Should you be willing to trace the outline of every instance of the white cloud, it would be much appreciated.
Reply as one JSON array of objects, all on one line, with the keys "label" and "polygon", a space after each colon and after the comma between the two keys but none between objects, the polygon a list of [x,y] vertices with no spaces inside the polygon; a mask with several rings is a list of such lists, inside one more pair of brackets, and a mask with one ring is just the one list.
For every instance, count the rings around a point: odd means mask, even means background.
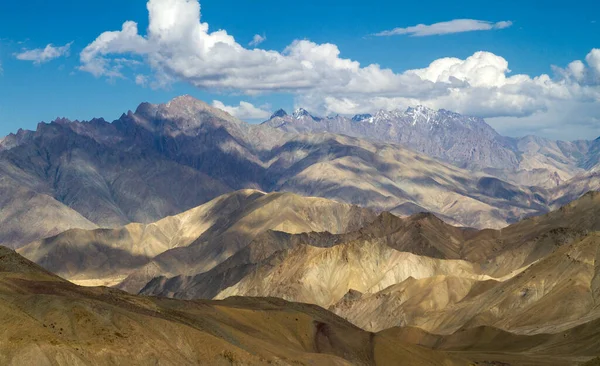
[{"label": "white cloud", "polygon": [[139,74],[135,76],[135,82],[136,84],[141,86],[145,86],[148,84],[148,80],[147,76]]},{"label": "white cloud", "polygon": [[[209,32],[209,25],[200,21],[200,5],[197,0],[148,0],[149,26],[145,35],[140,34],[136,23],[129,21],[124,23],[120,31],[105,32],[82,51],[80,69],[98,76],[113,78],[121,77],[143,60],[154,72],[144,81],[154,87],[166,86],[173,82],[184,81],[203,89],[249,94],[279,92],[292,93],[296,98],[296,103],[320,114],[348,114],[374,112],[379,109],[393,109],[418,104],[486,117],[519,118],[550,113],[552,107],[561,103],[598,103],[600,98],[600,50],[593,49],[583,61],[575,61],[564,68],[555,67],[555,77],[544,74],[533,76],[511,73],[507,59],[489,52],[477,52],[464,59],[448,57],[435,60],[425,68],[396,72],[374,64],[363,66],[358,62],[340,57],[340,51],[335,44],[317,44],[308,40],[295,40],[281,52],[269,50],[245,48],[224,30]],[[246,118],[258,115],[248,105],[229,107],[232,114]],[[509,23],[489,23],[489,27],[506,27]],[[579,108],[585,114],[590,108]]]},{"label": "white cloud", "polygon": [[592,71],[592,72],[595,82],[600,82],[599,78],[600,76],[600,49],[593,49],[586,57],[586,61],[590,67]]},{"label": "white cloud", "polygon": [[574,100],[559,100],[549,105],[547,111],[540,111],[524,117],[519,118],[515,117],[500,117],[487,119],[487,122],[491,125],[499,132],[503,134],[512,136],[539,135],[561,140],[588,139],[592,139],[600,136],[600,103],[586,103]]},{"label": "white cloud", "polygon": [[15,56],[17,59],[25,61],[32,61],[36,64],[41,64],[63,56],[68,56],[70,52],[70,48],[73,42],[71,42],[63,46],[53,46],[52,44],[48,44],[45,48],[41,48],[29,50],[26,49],[19,53],[16,53]]},{"label": "white cloud", "polygon": [[256,34],[248,45],[253,47],[257,46],[267,40],[266,36],[262,35]]},{"label": "white cloud", "polygon": [[568,66],[564,69],[558,67],[554,67],[554,70],[564,78],[583,85],[592,86],[600,86],[600,49],[592,49],[587,55],[584,62],[580,60],[576,60],[568,64]]},{"label": "white cloud", "polygon": [[470,19],[456,19],[449,21],[436,23],[429,25],[421,24],[404,28],[397,28],[390,30],[379,32],[374,35],[379,36],[408,35],[413,36],[424,36],[441,35],[474,31],[482,31],[502,29],[510,27],[513,23],[510,21],[502,21],[494,23],[493,22]]},{"label": "white cloud", "polygon": [[198,87],[241,90],[248,93],[278,90],[289,91],[326,87],[332,79],[337,79],[336,88],[352,82],[357,73],[362,73],[361,78],[367,78],[380,71],[378,66],[373,65],[361,70],[358,63],[340,58],[337,46],[330,44],[319,45],[305,40],[293,42],[283,53],[258,49],[247,49],[240,45],[224,30],[209,33],[208,24],[200,22],[200,6],[197,1],[185,0],[149,0],[148,5],[150,20],[146,37],[138,34],[137,23],[126,21],[120,31],[105,32],[83,50],[80,56],[82,69],[96,76],[122,77],[122,65],[115,63],[115,55],[142,57],[154,69],[159,80],[166,83],[177,79],[185,80]]},{"label": "white cloud", "polygon": [[264,120],[269,118],[271,114],[269,111],[256,107],[252,104],[244,101],[240,101],[239,106],[228,106],[218,100],[214,100],[212,104],[214,108],[219,108],[240,119],[251,120]]}]

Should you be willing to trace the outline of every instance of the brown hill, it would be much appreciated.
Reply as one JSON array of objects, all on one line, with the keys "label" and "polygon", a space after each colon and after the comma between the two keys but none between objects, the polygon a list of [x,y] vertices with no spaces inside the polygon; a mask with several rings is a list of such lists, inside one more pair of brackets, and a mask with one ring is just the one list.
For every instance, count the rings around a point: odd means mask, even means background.
[{"label": "brown hill", "polygon": [[163,276],[155,279],[143,289],[141,293],[184,298],[224,298],[228,296],[272,296],[329,306],[337,302],[350,290],[376,292],[410,277],[425,278],[430,276],[455,274],[475,279],[488,279],[480,271],[479,266],[465,261],[452,259],[458,256],[454,250],[459,242],[453,234],[460,237],[461,229],[448,227],[448,233],[438,233],[436,229],[448,226],[432,215],[418,215],[408,219],[403,219],[384,213],[376,220],[359,231],[338,235],[312,233],[297,235],[288,235],[281,233],[271,233],[257,237],[250,245],[210,271],[194,276],[179,276],[169,279]]},{"label": "brown hill", "polygon": [[429,333],[421,329],[412,327],[398,328],[391,328],[379,333],[397,342],[414,344],[438,350],[442,350],[457,354],[470,359],[479,364],[500,365],[504,364],[529,365],[580,365],[587,361],[592,366],[600,353],[600,342],[599,319],[556,333],[543,333],[532,335],[521,335],[508,332],[497,328],[485,326],[461,329],[454,333],[447,335],[440,335]]},{"label": "brown hill", "polygon": [[444,352],[428,350],[422,347],[402,344],[388,338],[363,331],[318,307],[270,299],[235,298],[220,302],[210,301],[193,302],[133,296],[118,290],[103,288],[81,288],[49,273],[10,250],[0,247],[0,321],[3,325],[0,330],[0,363],[8,365],[34,364],[65,365],[85,364],[104,365],[145,365],[149,364],[178,365],[212,364],[217,365],[312,364],[349,365],[393,365],[403,363],[414,365],[467,365],[468,362]]},{"label": "brown hill", "polygon": [[340,233],[356,229],[375,219],[375,214],[368,210],[323,199],[302,197],[287,193],[266,193],[254,190],[243,190],[221,196],[203,205],[176,216],[166,218],[152,224],[130,224],[119,229],[71,230],[50,238],[35,242],[19,250],[21,254],[55,273],[81,284],[92,284],[113,285],[127,279],[121,287],[136,292],[157,274],[173,274],[196,273],[210,269],[247,245],[257,235],[268,230],[277,230],[293,233],[312,231],[324,231]]},{"label": "brown hill", "polygon": [[595,305],[598,294],[598,269],[595,265],[600,246],[597,213],[600,208],[600,194],[590,193],[579,200],[545,216],[527,219],[500,231],[488,230],[478,231],[451,227],[430,214],[419,214],[405,220],[386,213],[359,231],[338,235],[312,233],[297,235],[272,232],[256,237],[251,244],[211,270],[191,276],[158,277],[146,285],[141,293],[188,299],[201,298],[223,299],[232,296],[273,296],[288,300],[312,303],[327,307],[359,326],[372,331],[378,331],[394,326],[417,326],[429,331],[449,334],[463,327],[490,326],[525,334],[561,331],[600,317],[600,309]]}]

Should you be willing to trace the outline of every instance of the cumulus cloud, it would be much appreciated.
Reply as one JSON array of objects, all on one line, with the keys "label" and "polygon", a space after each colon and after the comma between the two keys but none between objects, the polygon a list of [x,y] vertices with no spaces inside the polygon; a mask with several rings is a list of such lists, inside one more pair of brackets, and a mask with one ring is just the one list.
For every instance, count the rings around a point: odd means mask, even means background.
[{"label": "cumulus cloud", "polygon": [[[583,60],[575,61],[563,68],[555,67],[553,76],[544,74],[533,76],[511,73],[507,59],[489,52],[477,52],[464,59],[449,57],[435,60],[424,68],[397,72],[375,64],[363,65],[356,61],[342,57],[338,46],[329,43],[319,44],[306,40],[295,40],[282,51],[250,49],[243,46],[224,30],[209,31],[209,25],[201,21],[200,3],[196,0],[149,0],[147,5],[149,12],[149,25],[145,34],[140,34],[136,22],[126,21],[120,30],[102,33],[80,53],[81,69],[98,77],[121,78],[142,61],[154,72],[143,81],[155,87],[166,86],[173,82],[184,81],[203,89],[252,95],[263,93],[292,93],[298,104],[320,114],[340,114],[371,113],[379,109],[396,109],[418,104],[486,117],[501,118],[520,118],[547,113],[559,102],[580,103],[598,103],[600,90],[600,50],[594,49]],[[230,113],[250,119],[260,114],[245,105],[230,107]],[[508,23],[488,23],[489,27],[507,27]]]},{"label": "cumulus cloud", "polygon": [[600,83],[600,49],[593,49],[586,57],[586,61],[588,65],[589,65],[592,71],[593,77],[593,81],[591,82]]},{"label": "cumulus cloud", "polygon": [[36,64],[42,64],[60,57],[67,56],[69,55],[71,46],[73,42],[71,42],[63,46],[53,46],[52,44],[48,44],[45,48],[41,48],[28,50],[26,49],[19,53],[16,53],[15,56],[17,59],[25,61],[31,61]]},{"label": "cumulus cloud", "polygon": [[214,108],[219,108],[240,119],[251,120],[264,120],[269,118],[271,114],[269,111],[260,108],[255,106],[249,102],[241,101],[238,106],[228,106],[218,100],[214,100],[212,104]]},{"label": "cumulus cloud", "polygon": [[580,60],[576,60],[568,64],[566,68],[554,67],[555,72],[559,74],[564,78],[583,85],[592,86],[600,86],[600,49],[592,49],[585,58],[585,63]]},{"label": "cumulus cloud", "polygon": [[256,34],[248,45],[253,47],[257,46],[267,40],[266,36],[262,35]]},{"label": "cumulus cloud", "polygon": [[[400,94],[394,95],[377,95],[360,98],[349,94],[343,95],[326,95],[321,98],[315,95],[303,95],[304,103],[310,104],[321,103],[323,109],[330,113],[365,113],[380,109],[404,108],[416,104],[423,104],[433,108],[443,108],[484,117],[522,117],[529,116],[537,112],[543,112],[558,101],[574,101],[585,103],[600,101],[600,91],[594,57],[600,51],[595,49],[590,52],[586,58],[586,64],[580,61],[570,65],[565,69],[556,68],[558,77],[554,78],[544,74],[533,77],[521,74],[511,75],[507,60],[490,52],[477,52],[466,59],[452,58],[443,58],[434,61],[425,68],[405,71],[403,75],[413,75],[418,77],[421,83],[429,83],[437,87],[415,97]],[[571,78],[571,73],[577,74]]]},{"label": "cumulus cloud", "polygon": [[430,25],[420,24],[413,26],[402,28],[397,28],[380,32],[375,34],[377,36],[392,36],[396,35],[425,36],[440,35],[476,31],[484,31],[502,29],[510,27],[513,23],[510,21],[502,21],[494,23],[493,22],[470,19],[455,19],[450,21],[435,23]]}]

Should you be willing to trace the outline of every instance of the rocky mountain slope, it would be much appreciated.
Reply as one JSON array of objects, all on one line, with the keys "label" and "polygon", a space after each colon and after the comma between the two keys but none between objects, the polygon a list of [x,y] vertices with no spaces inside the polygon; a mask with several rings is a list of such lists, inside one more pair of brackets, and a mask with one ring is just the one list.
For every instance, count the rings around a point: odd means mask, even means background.
[{"label": "rocky mountain slope", "polygon": [[98,119],[83,123],[60,119],[48,124],[41,123],[36,131],[22,131],[5,139],[0,152],[0,164],[13,174],[27,176],[28,187],[36,192],[49,195],[100,227],[119,227],[134,222],[148,224],[193,208],[225,193],[241,189],[258,189],[266,192],[287,191],[303,195],[324,197],[377,210],[388,210],[403,216],[422,211],[434,212],[452,223],[474,227],[502,227],[525,216],[546,212],[549,208],[551,192],[542,188],[520,186],[454,166],[397,145],[326,133],[302,135],[286,133],[266,125],[250,125],[189,96],[183,96],[161,105],[141,104],[135,112],[129,112],[111,123]]},{"label": "rocky mountain slope", "polygon": [[136,292],[155,276],[195,273],[209,270],[243,248],[257,236],[268,230],[276,230],[290,233],[313,232],[329,232],[337,234],[355,230],[374,220],[377,215],[369,210],[320,198],[301,197],[290,193],[266,193],[254,190],[243,190],[221,196],[205,204],[178,215],[163,219],[151,224],[134,223],[120,228],[89,230],[73,229],[52,237],[38,241],[19,249],[19,253],[54,273],[80,284],[93,285],[114,285],[123,281],[122,288]]},{"label": "rocky mountain slope", "polygon": [[384,334],[398,342],[404,342],[445,351],[466,357],[480,365],[522,365],[541,366],[570,365],[596,365],[600,357],[595,357],[598,353],[598,341],[597,337],[599,321],[595,320],[558,333],[542,333],[534,335],[521,335],[486,326],[466,328],[449,335],[438,335],[429,333],[417,328],[410,327],[398,328],[391,328],[379,334]]},{"label": "rocky mountain slope", "polygon": [[589,169],[598,158],[591,141],[577,141],[573,142],[553,141],[533,136],[528,136],[518,139],[501,136],[481,118],[465,116],[445,110],[436,111],[423,106],[419,106],[405,110],[380,111],[373,115],[360,115],[350,118],[339,116],[325,118],[315,117],[305,110],[300,109],[289,115],[283,110],[278,111],[264,124],[286,132],[299,133],[327,132],[380,141],[400,144],[420,153],[446,161],[462,167],[481,170],[515,184],[552,188]]},{"label": "rocky mountain slope", "polygon": [[74,285],[41,268],[10,250],[0,247],[0,320],[3,324],[0,333],[6,342],[0,342],[0,363],[8,365],[32,364],[67,365],[92,363],[97,365],[136,364],[186,365],[199,364],[228,365],[307,364],[356,365],[502,365],[572,365],[593,360],[598,354],[598,320],[593,320],[558,333],[542,333],[534,335],[519,335],[489,327],[471,327],[446,335],[435,335],[416,328],[391,328],[379,333],[366,332],[319,307],[275,299],[231,298],[224,301],[187,301],[135,296],[118,290],[105,288],[85,288]]},{"label": "rocky mountain slope", "polygon": [[[386,329],[390,324],[415,326],[438,333],[451,333],[463,327],[490,326],[523,334],[558,333],[600,316],[600,309],[595,305],[600,291],[597,280],[600,269],[593,263],[598,256],[599,234],[591,234],[582,239],[561,248],[547,257],[535,263],[519,274],[505,281],[476,282],[459,275],[433,277],[421,280],[410,279],[379,292],[341,301],[335,307],[334,311],[367,330]],[[366,314],[387,314],[387,316],[366,316]]]},{"label": "rocky mountain slope", "polygon": [[250,365],[285,364],[378,365],[396,364],[399,359],[414,365],[469,365],[468,360],[443,352],[397,342],[387,337],[360,330],[338,317],[318,307],[291,303],[275,299],[232,299],[222,302],[190,302],[133,296],[115,289],[78,287],[42,269],[10,250],[0,247],[0,321],[3,325],[0,330],[0,363],[7,365],[37,364],[42,365],[107,365],[130,364],[193,365],[200,364],[223,365],[239,364]]},{"label": "rocky mountain slope", "polygon": [[29,176],[20,171],[15,171],[9,166],[0,164],[0,244],[12,248],[18,248],[34,240],[58,234],[72,228],[92,229],[98,227],[77,212],[50,196],[43,188],[31,186]]},{"label": "rocky mountain slope", "polygon": [[211,270],[194,276],[156,277],[142,290],[143,294],[189,299],[198,298],[213,298],[222,299],[232,296],[274,296],[293,301],[313,303],[328,308],[359,326],[372,331],[380,331],[393,326],[416,326],[431,332],[450,334],[464,327],[490,326],[522,334],[555,333],[600,318],[600,309],[595,301],[600,296],[598,259],[600,244],[597,233],[600,229],[600,193],[589,193],[580,199],[550,214],[527,219],[499,231],[489,230],[478,231],[451,227],[430,214],[420,214],[405,220],[386,213],[359,231],[339,235],[311,233],[296,235],[272,232],[256,237],[251,244]]},{"label": "rocky mountain slope", "polygon": [[356,116],[352,119],[339,116],[324,118],[314,117],[301,108],[290,115],[280,112],[264,124],[289,132],[299,133],[316,132],[327,132],[402,144],[418,152],[462,165],[468,165],[480,167],[513,168],[518,167],[518,157],[509,144],[513,142],[501,136],[481,119],[464,116],[444,110],[437,111],[421,106],[405,110],[380,111],[373,115]]}]

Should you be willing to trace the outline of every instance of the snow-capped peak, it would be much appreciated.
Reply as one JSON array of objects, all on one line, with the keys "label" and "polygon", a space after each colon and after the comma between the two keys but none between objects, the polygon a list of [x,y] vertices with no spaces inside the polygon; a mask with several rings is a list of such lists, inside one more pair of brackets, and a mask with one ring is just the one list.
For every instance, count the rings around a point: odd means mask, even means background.
[{"label": "snow-capped peak", "polygon": [[412,119],[412,124],[414,125],[418,123],[423,122],[428,123],[436,120],[437,112],[434,110],[421,105],[414,107],[410,107],[406,110],[405,115]]},{"label": "snow-capped peak", "polygon": [[371,114],[358,114],[352,117],[352,121],[357,122],[363,121],[369,119],[373,117]]},{"label": "snow-capped peak", "polygon": [[308,111],[307,111],[303,108],[299,108],[294,111],[293,116],[294,118],[299,119],[303,117],[312,117]]}]

